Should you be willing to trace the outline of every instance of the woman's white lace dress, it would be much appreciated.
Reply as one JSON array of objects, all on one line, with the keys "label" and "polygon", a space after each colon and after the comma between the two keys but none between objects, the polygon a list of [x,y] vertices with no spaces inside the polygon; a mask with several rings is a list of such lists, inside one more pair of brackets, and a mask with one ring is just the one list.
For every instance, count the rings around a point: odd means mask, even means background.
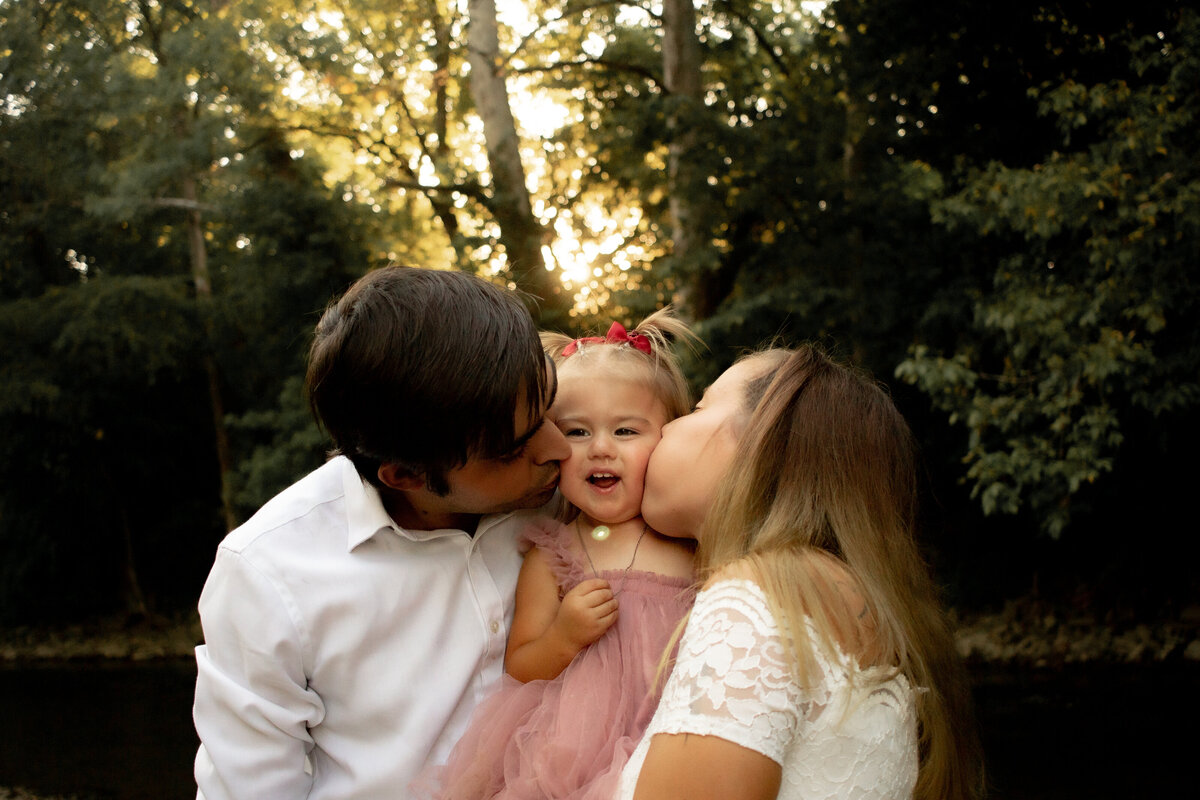
[{"label": "woman's white lace dress", "polygon": [[911,798],[917,774],[917,726],[913,691],[904,675],[880,681],[884,674],[859,669],[844,652],[818,653],[820,677],[807,691],[793,679],[788,653],[762,590],[752,581],[737,579],[719,581],[699,593],[682,639],[677,660],[650,726],[625,768],[618,794],[620,800],[631,798],[652,737],[657,733],[716,736],[761,753],[782,766],[782,782],[778,797],[782,800]]}]

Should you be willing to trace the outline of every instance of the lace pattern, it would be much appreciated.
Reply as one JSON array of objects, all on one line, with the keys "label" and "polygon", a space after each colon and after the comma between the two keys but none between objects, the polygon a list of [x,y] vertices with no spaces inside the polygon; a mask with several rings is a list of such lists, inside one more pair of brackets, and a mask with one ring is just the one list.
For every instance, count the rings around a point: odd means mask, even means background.
[{"label": "lace pattern", "polygon": [[916,722],[913,692],[903,675],[888,677],[884,672],[860,669],[842,651],[815,654],[818,673],[810,687],[801,687],[793,678],[786,646],[760,587],[749,580],[725,580],[700,592],[681,643],[678,658],[653,721],[626,769],[619,797],[631,797],[651,737],[656,733],[714,735],[765,755],[782,766],[781,798],[911,798],[917,767]]},{"label": "lace pattern", "polygon": [[804,700],[791,678],[788,660],[781,638],[761,636],[770,618],[754,597],[727,591],[727,584],[720,584],[702,595],[706,604],[695,609],[694,623],[703,623],[703,635],[697,635],[696,624],[690,624],[682,642],[674,673],[668,683],[661,705],[687,710],[687,714],[666,717],[664,732],[715,735],[763,753],[782,763],[784,749],[803,718]]}]

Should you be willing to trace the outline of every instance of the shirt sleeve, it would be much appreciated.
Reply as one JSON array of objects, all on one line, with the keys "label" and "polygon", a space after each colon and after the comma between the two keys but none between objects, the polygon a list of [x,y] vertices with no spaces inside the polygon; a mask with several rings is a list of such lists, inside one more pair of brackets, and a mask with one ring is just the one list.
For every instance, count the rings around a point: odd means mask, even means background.
[{"label": "shirt sleeve", "polygon": [[679,647],[677,659],[664,691],[659,710],[647,735],[688,733],[718,737],[761,753],[780,765],[803,724],[804,698],[791,672],[791,660],[760,589],[749,581],[723,581],[703,590],[698,597]]},{"label": "shirt sleeve", "polygon": [[193,719],[201,741],[194,768],[199,798],[214,799],[307,797],[313,778],[306,770],[306,756],[314,744],[307,730],[321,721],[325,713],[320,697],[307,687],[303,658],[303,630],[289,611],[290,605],[269,579],[235,552],[221,548],[201,596],[200,611],[206,643],[196,649],[198,671]]}]

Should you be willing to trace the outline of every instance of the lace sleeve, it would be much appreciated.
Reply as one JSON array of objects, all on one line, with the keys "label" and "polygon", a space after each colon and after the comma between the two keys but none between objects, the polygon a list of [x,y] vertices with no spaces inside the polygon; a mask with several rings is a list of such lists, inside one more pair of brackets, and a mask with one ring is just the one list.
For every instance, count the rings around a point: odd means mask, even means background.
[{"label": "lace sleeve", "polygon": [[687,733],[716,736],[758,752],[781,764],[794,738],[802,732],[808,705],[814,699],[801,691],[793,677],[788,653],[761,590],[749,580],[728,580],[706,588],[698,596],[679,648],[676,664],[664,690],[658,714],[649,733]]}]

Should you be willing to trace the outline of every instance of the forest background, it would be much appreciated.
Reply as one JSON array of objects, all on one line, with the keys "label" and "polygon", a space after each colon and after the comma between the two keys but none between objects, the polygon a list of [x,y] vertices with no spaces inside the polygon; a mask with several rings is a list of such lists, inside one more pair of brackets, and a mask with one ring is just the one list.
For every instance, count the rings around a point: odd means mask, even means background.
[{"label": "forest background", "polygon": [[1191,506],[1200,396],[1200,14],[1176,2],[1047,2],[656,0],[650,3],[330,0],[0,0],[0,627],[53,626],[105,617],[147,622],[191,612],[221,536],[282,487],[321,463],[328,444],[308,413],[301,384],[309,332],[326,303],[363,272],[392,262],[474,272],[526,294],[541,326],[583,334],[674,302],[709,346],[687,365],[700,388],[742,351],[770,340],[816,340],[885,380],[921,440],[929,474],[925,540],[950,603],[964,613],[1031,603],[1039,622],[1049,608],[1103,625],[1161,618],[1197,626],[1197,546]]}]

